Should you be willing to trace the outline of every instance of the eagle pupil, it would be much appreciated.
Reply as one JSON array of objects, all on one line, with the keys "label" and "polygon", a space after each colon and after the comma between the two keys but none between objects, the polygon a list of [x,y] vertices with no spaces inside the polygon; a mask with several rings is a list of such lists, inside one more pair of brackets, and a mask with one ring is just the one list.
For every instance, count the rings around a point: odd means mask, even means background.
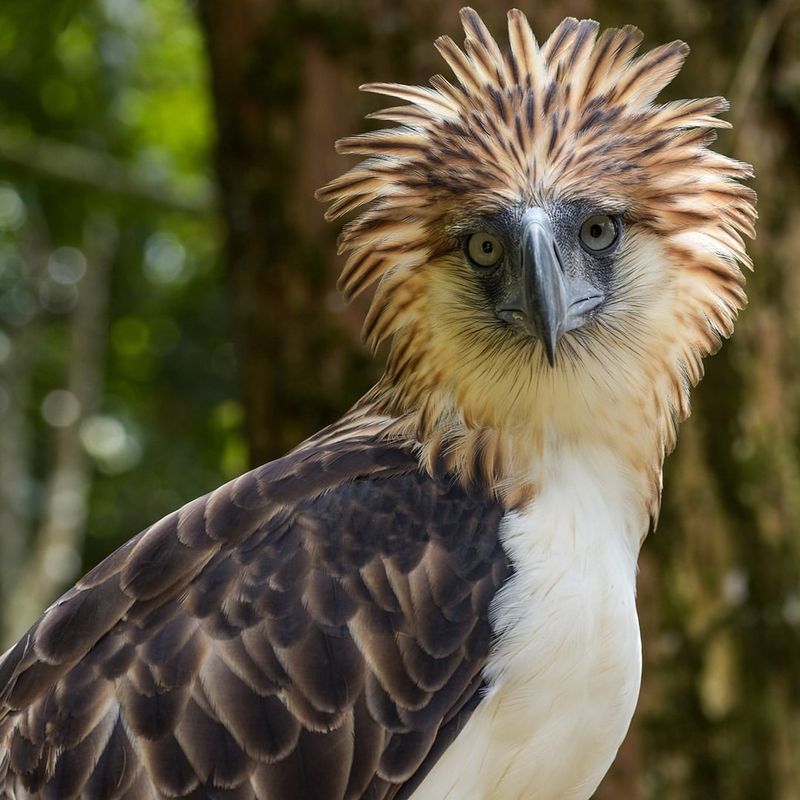
[{"label": "eagle pupil", "polygon": [[595,239],[600,238],[603,232],[603,227],[599,224],[596,223],[591,226],[590,231],[590,236]]},{"label": "eagle pupil", "polygon": [[494,248],[493,244],[490,240],[486,239],[481,244],[481,248],[483,253],[489,255],[493,252]]}]

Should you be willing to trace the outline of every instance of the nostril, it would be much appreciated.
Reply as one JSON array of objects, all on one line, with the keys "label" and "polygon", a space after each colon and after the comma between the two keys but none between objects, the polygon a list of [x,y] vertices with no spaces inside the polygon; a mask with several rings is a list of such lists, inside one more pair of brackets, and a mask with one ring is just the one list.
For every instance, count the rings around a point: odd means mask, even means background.
[{"label": "nostril", "polygon": [[497,314],[500,319],[510,324],[517,324],[525,322],[527,316],[519,309],[497,309]]}]

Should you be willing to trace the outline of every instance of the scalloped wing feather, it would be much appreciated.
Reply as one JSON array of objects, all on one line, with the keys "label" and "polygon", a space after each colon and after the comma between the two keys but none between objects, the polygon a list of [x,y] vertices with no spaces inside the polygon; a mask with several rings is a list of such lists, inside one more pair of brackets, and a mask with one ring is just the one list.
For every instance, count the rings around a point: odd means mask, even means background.
[{"label": "scalloped wing feather", "polygon": [[490,642],[489,602],[509,572],[497,535],[503,510],[495,499],[419,472],[415,442],[389,433],[395,422],[354,413],[286,457],[247,474],[163,519],[112,555],[56,603],[0,663],[0,797],[141,799],[153,797],[336,800],[394,798],[404,783],[422,778],[474,707]]}]

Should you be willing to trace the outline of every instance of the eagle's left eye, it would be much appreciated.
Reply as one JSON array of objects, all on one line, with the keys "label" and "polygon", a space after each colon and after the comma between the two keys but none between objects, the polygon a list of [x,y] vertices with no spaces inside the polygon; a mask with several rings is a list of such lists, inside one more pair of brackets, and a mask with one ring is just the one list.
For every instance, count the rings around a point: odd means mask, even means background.
[{"label": "eagle's left eye", "polygon": [[592,252],[597,252],[606,250],[616,243],[619,235],[619,227],[614,218],[606,215],[592,215],[585,220],[581,226],[579,234],[580,241],[585,250]]},{"label": "eagle's left eye", "polygon": [[491,267],[496,265],[500,260],[503,254],[503,245],[496,236],[485,232],[480,232],[472,235],[468,238],[466,249],[469,259],[476,265],[482,267]]}]

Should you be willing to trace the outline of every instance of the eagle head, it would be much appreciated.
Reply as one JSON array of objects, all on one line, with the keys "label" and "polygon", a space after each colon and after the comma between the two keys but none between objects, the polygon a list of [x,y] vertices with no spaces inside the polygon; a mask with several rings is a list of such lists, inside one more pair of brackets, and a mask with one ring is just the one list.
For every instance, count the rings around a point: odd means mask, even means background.
[{"label": "eagle head", "polygon": [[655,98],[680,69],[689,47],[676,41],[637,56],[642,33],[631,26],[599,32],[596,21],[565,19],[541,46],[520,10],[508,13],[509,49],[502,51],[473,9],[460,12],[467,37],[462,50],[446,35],[435,43],[457,80],[435,75],[427,88],[374,82],[361,88],[408,102],[370,115],[400,125],[339,140],[338,151],[365,159],[319,191],[330,219],[361,209],[340,234],[340,252],[348,254],[339,284],[349,298],[379,282],[363,330],[371,346],[391,340],[387,371],[374,397],[394,413],[416,413],[423,439],[434,431],[450,430],[485,439],[487,430],[504,430],[510,442],[544,436],[549,429],[561,436],[606,436],[622,442],[648,440],[636,457],[648,459],[659,476],[664,453],[672,447],[677,423],[689,414],[688,391],[702,376],[702,358],[716,349],[745,302],[741,266],[750,264],[741,236],[754,236],[754,193],[739,181],[752,175],[750,167],[709,149],[728,103],[719,97],[656,103]]}]

